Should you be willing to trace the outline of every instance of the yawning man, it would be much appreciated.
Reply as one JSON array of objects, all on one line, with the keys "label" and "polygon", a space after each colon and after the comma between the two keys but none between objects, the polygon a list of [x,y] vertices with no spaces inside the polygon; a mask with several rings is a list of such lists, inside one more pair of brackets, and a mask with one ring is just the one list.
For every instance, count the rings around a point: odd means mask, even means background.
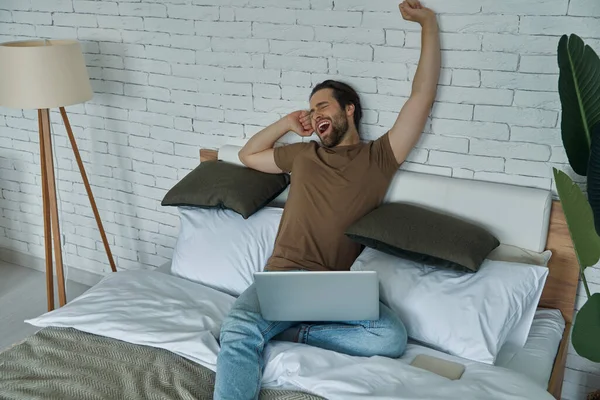
[{"label": "yawning man", "polygon": [[[391,129],[377,140],[367,143],[360,141],[359,128],[362,112],[359,96],[348,84],[328,79],[314,87],[309,100],[311,110],[293,112],[254,135],[239,153],[239,158],[247,167],[268,173],[291,172],[291,183],[273,252],[265,267],[266,271],[324,271],[349,270],[360,251],[360,246],[344,235],[346,228],[381,204],[395,173],[418,141],[435,98],[440,71],[440,50],[438,26],[434,12],[420,4],[419,0],[405,0],[399,7],[403,19],[421,24],[422,31],[421,53],[410,96],[404,105]],[[264,365],[263,352],[266,343],[272,339],[298,342],[356,356],[375,356],[400,357],[405,350],[407,337],[403,323],[390,309],[380,303],[380,319],[375,321],[350,321],[343,323],[300,323],[264,320],[261,314],[255,287],[251,285],[236,301],[222,325],[214,397],[218,400],[258,399]],[[304,137],[316,132],[321,142],[297,143],[274,148],[275,142],[290,130]]]}]

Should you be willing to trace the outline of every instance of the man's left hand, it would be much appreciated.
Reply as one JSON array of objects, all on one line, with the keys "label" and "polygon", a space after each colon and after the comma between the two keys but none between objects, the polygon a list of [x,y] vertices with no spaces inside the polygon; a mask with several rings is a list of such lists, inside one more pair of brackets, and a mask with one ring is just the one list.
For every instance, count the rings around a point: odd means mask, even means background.
[{"label": "man's left hand", "polygon": [[422,6],[419,0],[406,0],[399,4],[399,8],[403,18],[408,21],[411,21],[419,23],[422,26],[429,21],[435,20],[435,13],[431,9]]}]

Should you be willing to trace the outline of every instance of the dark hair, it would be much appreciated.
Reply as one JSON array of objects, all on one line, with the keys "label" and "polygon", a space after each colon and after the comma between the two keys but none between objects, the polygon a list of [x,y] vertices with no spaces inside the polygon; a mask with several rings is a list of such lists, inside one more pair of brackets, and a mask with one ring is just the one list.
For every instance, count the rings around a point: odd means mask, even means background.
[{"label": "dark hair", "polygon": [[343,110],[349,104],[353,104],[355,108],[354,113],[354,124],[358,131],[359,127],[359,124],[362,117],[362,110],[359,95],[352,87],[345,83],[333,80],[325,80],[314,87],[310,96],[311,97],[318,91],[324,89],[333,89],[333,96],[337,101]]}]

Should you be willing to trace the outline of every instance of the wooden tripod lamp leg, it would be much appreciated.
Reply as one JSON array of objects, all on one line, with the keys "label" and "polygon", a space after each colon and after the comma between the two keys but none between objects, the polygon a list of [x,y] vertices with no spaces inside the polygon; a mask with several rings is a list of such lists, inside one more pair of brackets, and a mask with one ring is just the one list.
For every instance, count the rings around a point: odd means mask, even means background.
[{"label": "wooden tripod lamp leg", "polygon": [[91,205],[102,239],[112,272],[116,272],[116,268],[110,248],[100,217],[97,207],[85,170],[69,121],[64,107],[60,107],[60,112],[67,131],[68,135],[83,181]]},{"label": "wooden tripod lamp leg", "polygon": [[42,110],[38,110],[39,136],[40,150],[41,179],[43,207],[44,231],[45,256],[46,268],[46,277],[47,301],[48,311],[52,311],[54,308],[54,289],[53,274],[52,251],[52,240],[48,189],[46,163],[45,159],[44,134],[43,132],[44,126],[42,122]]},{"label": "wooden tripod lamp leg", "polygon": [[42,131],[42,137],[45,167],[46,171],[46,184],[48,189],[49,209],[51,221],[58,283],[58,288],[59,302],[60,306],[66,305],[66,299],[64,275],[61,247],[61,241],[59,225],[58,210],[52,149],[49,112],[48,108],[40,110]]}]

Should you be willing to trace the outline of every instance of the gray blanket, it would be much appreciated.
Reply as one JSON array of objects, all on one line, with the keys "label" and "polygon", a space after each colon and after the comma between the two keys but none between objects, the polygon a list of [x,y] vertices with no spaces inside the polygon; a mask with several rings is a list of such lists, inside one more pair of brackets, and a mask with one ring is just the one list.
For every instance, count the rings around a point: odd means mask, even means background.
[{"label": "gray blanket", "polygon": [[[44,328],[20,344],[0,353],[0,399],[50,399],[73,400],[122,399],[212,399],[214,372],[166,350],[132,344],[110,338],[89,334],[70,328]],[[271,390],[262,389],[260,400],[317,400],[323,398],[299,392]]]}]

